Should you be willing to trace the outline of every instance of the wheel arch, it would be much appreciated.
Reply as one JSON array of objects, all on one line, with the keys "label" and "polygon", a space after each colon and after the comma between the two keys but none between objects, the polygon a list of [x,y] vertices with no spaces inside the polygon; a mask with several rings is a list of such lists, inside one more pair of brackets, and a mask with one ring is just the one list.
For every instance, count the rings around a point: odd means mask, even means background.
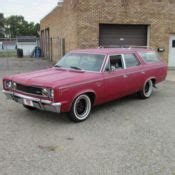
[{"label": "wheel arch", "polygon": [[73,98],[70,104],[69,109],[70,110],[74,101],[75,101],[75,99],[81,95],[85,94],[89,96],[90,99],[93,107],[94,103],[95,105],[96,98],[96,94],[94,90],[83,90],[85,91],[81,91],[76,94]]},{"label": "wheel arch", "polygon": [[152,77],[151,79],[153,83],[154,88],[156,84],[156,77]]},{"label": "wheel arch", "polygon": [[150,80],[152,81],[154,86],[155,86],[156,82],[156,77],[152,76],[152,77],[147,78],[144,83],[144,87],[146,83]]}]

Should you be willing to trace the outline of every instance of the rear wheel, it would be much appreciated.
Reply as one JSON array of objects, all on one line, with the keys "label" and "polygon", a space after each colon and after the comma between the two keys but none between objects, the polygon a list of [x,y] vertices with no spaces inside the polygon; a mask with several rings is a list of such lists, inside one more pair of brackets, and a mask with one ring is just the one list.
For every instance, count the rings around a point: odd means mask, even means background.
[{"label": "rear wheel", "polygon": [[36,108],[29,106],[23,104],[24,108],[25,108],[32,111],[32,110],[36,110]]},{"label": "rear wheel", "polygon": [[140,98],[141,97],[143,99],[149,98],[152,94],[153,90],[153,84],[152,80],[148,80],[145,84],[142,90],[142,92],[141,90],[138,94]]},{"label": "rear wheel", "polygon": [[84,94],[81,95],[75,99],[71,108],[71,110],[69,114],[70,119],[74,121],[75,122],[80,122],[86,120],[89,116],[91,111],[91,107],[92,107],[91,101],[88,95]]}]

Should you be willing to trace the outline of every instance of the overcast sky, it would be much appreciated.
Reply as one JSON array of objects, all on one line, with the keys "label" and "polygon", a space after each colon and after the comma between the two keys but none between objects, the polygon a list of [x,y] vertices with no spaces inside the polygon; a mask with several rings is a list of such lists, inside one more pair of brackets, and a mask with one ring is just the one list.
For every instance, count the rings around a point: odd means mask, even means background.
[{"label": "overcast sky", "polygon": [[20,15],[24,16],[27,21],[32,21],[36,23],[38,22],[54,8],[59,0],[0,0],[0,13],[4,13],[5,18],[6,17],[12,15]]}]

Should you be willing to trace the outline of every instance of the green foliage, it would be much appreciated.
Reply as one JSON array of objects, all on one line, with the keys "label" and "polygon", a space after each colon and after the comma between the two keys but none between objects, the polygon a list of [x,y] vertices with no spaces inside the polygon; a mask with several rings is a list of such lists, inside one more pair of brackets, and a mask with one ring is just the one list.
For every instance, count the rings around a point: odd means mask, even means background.
[{"label": "green foliage", "polygon": [[35,24],[32,22],[27,22],[24,18],[23,16],[11,16],[7,18],[6,18],[5,22],[5,26],[6,34],[8,37],[15,38],[17,36],[23,35],[24,36],[28,35],[29,37],[29,35],[38,36],[38,32],[39,24]]},{"label": "green foliage", "polygon": [[2,13],[0,13],[0,38],[3,38],[4,36],[4,25],[5,21],[4,17]]},{"label": "green foliage", "polygon": [[4,17],[2,13],[0,13],[0,27],[4,27]]},{"label": "green foliage", "polygon": [[0,51],[0,58],[11,57],[16,57],[16,51]]}]

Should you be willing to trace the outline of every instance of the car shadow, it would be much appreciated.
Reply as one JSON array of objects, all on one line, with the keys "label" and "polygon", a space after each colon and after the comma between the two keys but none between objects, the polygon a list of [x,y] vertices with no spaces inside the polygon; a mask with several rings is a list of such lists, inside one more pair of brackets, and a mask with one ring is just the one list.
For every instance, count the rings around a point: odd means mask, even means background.
[{"label": "car shadow", "polygon": [[136,95],[138,94],[134,94],[124,97],[114,100],[110,101],[106,103],[95,106],[94,107],[92,111],[92,113],[95,113],[99,111],[104,108],[106,109],[110,109],[109,110],[113,108],[114,107],[118,107],[122,106],[127,103],[131,103],[129,102],[134,101],[142,100]]},{"label": "car shadow", "polygon": [[[24,115],[26,116],[34,119],[41,120],[47,122],[58,123],[67,124],[71,124],[74,122],[71,122],[66,113],[61,113],[59,114],[51,112],[36,110],[32,111],[25,111],[30,115]],[[107,103],[106,103],[93,107],[92,111],[92,115],[94,116],[98,114],[101,110],[106,109],[104,110],[109,110],[110,113],[114,107],[119,107],[126,104],[131,102],[132,101],[140,100],[136,94],[134,94],[117,100],[111,101]],[[87,120],[90,120],[91,116],[90,118]],[[92,118],[94,118],[93,116]]]},{"label": "car shadow", "polygon": [[34,120],[42,120],[43,122],[58,123],[62,123],[66,124],[67,122],[67,124],[71,123],[67,115],[65,114],[67,113],[60,113],[60,114],[52,112],[44,111],[36,110],[30,111],[26,109],[23,110],[27,110],[24,112],[27,112],[27,115],[24,116],[29,117],[30,117],[30,121],[33,117]]}]

